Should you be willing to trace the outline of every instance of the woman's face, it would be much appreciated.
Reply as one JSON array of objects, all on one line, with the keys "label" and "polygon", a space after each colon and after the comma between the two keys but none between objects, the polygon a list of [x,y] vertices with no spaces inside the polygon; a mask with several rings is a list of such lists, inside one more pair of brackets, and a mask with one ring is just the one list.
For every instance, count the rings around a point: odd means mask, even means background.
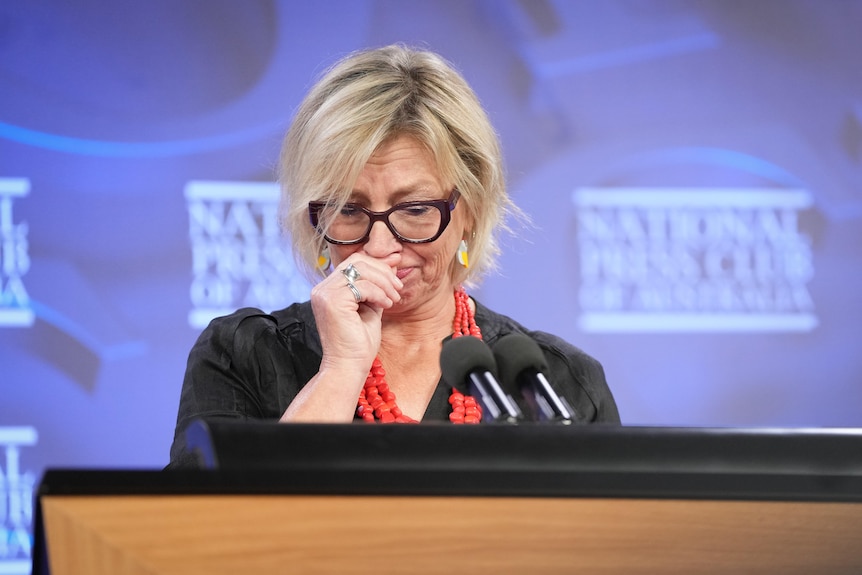
[{"label": "woman's face", "polygon": [[[385,261],[395,269],[404,286],[401,292],[402,300],[391,312],[404,311],[427,305],[433,310],[440,310],[445,298],[451,300],[455,282],[453,275],[457,248],[468,225],[466,208],[462,199],[451,213],[451,221],[441,236],[433,242],[416,244],[400,242],[382,221],[374,222],[367,243],[355,245],[330,245],[332,264],[336,266],[353,253],[361,252],[368,256]],[[396,204],[409,201],[448,199],[454,185],[441,179],[431,154],[414,138],[407,136],[396,136],[381,145],[369,159],[357,179],[349,201],[363,206],[372,211],[384,211]]]}]

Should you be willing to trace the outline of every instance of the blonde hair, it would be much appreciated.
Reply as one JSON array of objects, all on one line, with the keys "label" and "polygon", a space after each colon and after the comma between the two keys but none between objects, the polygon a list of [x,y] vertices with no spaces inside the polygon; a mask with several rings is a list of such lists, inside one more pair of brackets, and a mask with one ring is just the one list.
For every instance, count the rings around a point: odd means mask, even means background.
[{"label": "blonde hair", "polygon": [[285,137],[279,161],[279,179],[282,191],[280,217],[281,226],[290,236],[298,263],[308,278],[313,280],[326,272],[317,268],[317,259],[325,244],[323,237],[310,225],[307,207],[309,201],[320,200],[338,203],[346,201],[359,174],[369,158],[382,143],[398,135],[409,135],[426,147],[432,155],[443,178],[449,180],[462,193],[457,209],[467,208],[474,224],[473,237],[468,239],[471,265],[463,282],[474,286],[479,279],[495,267],[499,253],[498,232],[504,228],[507,214],[517,212],[506,192],[502,157],[498,138],[476,95],[461,75],[438,54],[397,45],[353,53],[332,66],[311,89],[301,104]]}]

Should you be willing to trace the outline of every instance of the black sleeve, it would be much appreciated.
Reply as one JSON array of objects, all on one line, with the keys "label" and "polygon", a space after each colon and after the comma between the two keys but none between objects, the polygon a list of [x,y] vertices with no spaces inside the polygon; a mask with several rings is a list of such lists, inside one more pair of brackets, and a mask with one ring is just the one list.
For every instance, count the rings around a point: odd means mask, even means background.
[{"label": "black sleeve", "polygon": [[550,373],[547,378],[557,392],[563,395],[574,410],[579,423],[620,423],[620,417],[616,403],[606,379],[603,367],[598,360],[576,347],[546,334],[542,334],[540,344],[548,362]]},{"label": "black sleeve", "polygon": [[296,350],[290,339],[281,332],[274,317],[259,310],[246,308],[229,315],[213,320],[201,334],[190,351],[182,388],[173,443],[171,447],[169,469],[196,465],[196,461],[186,447],[185,430],[194,419],[202,417],[219,417],[239,419],[278,419],[301,388],[319,367],[319,359],[305,349]]}]

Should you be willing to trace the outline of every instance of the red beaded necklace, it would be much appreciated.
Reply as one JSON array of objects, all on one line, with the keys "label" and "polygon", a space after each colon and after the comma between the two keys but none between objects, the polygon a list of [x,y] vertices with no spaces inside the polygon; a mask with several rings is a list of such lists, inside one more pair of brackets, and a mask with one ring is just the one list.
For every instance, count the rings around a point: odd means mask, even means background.
[{"label": "red beaded necklace", "polygon": [[[379,421],[383,423],[417,423],[417,421],[404,414],[397,405],[395,395],[390,389],[385,380],[385,371],[379,359],[375,358],[359,397],[356,411],[358,416],[366,422]],[[453,323],[453,338],[468,335],[481,338],[481,331],[475,321],[474,313],[470,307],[468,295],[462,287],[455,291],[456,314]],[[465,396],[453,387],[449,399],[452,409],[449,418],[452,423],[480,423],[482,415],[481,408],[472,396]]]}]

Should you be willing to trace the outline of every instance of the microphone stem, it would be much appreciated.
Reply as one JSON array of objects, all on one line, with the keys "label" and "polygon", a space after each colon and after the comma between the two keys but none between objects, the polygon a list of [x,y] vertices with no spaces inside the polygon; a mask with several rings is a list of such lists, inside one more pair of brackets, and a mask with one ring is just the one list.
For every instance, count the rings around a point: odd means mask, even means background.
[{"label": "microphone stem", "polygon": [[474,396],[481,406],[483,411],[483,421],[489,421],[509,423],[516,423],[521,416],[520,411],[513,401],[504,394],[488,372],[470,372],[469,377],[470,394]]}]

